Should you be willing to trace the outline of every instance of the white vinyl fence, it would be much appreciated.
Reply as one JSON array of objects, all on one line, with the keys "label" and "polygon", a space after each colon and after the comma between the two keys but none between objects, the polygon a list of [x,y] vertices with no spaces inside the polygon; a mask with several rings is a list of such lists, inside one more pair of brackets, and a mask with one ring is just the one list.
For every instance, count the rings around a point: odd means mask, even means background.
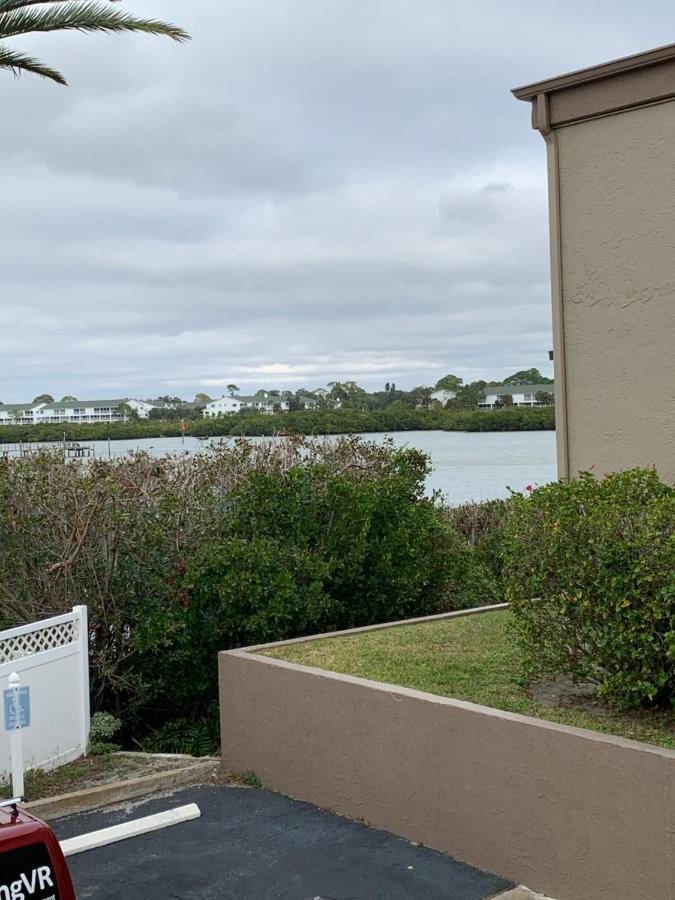
[{"label": "white vinyl fence", "polygon": [[[21,687],[28,687],[30,692],[30,725],[22,730],[23,754],[26,769],[38,767],[49,770],[71,761],[87,751],[90,721],[87,606],[77,606],[68,614],[0,632],[0,698],[8,687],[9,675],[14,672],[19,676]],[[10,773],[10,732],[6,731],[4,719],[0,718],[0,778],[4,780]]]}]

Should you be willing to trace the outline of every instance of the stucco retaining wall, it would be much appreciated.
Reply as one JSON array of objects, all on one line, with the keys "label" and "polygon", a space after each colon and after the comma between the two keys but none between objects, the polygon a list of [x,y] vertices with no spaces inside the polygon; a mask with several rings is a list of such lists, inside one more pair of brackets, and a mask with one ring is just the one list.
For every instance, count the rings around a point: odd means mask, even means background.
[{"label": "stucco retaining wall", "polygon": [[221,727],[224,766],[235,771],[253,770],[267,787],[370,823],[563,900],[675,900],[675,752],[387,684],[342,675],[260,656],[247,649],[219,654]]}]

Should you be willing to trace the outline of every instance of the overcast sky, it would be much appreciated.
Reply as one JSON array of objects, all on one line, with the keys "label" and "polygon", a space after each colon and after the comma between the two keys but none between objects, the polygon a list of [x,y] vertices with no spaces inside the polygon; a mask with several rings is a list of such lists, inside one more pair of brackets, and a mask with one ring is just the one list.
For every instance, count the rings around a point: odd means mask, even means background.
[{"label": "overcast sky", "polygon": [[71,87],[0,73],[3,142],[0,163],[0,401],[23,402],[44,391],[86,399],[105,396],[220,395],[231,381],[243,387],[314,388],[331,380],[355,379],[365,386],[432,384],[449,371],[471,380],[536,366],[549,375],[550,319],[544,141],[529,126],[529,108],[509,95],[512,87],[675,40],[675,14],[670,3],[515,0],[155,0],[124,0],[127,10],[173,21],[189,30],[195,39],[184,47],[160,38],[53,35],[12,41],[65,72]]}]

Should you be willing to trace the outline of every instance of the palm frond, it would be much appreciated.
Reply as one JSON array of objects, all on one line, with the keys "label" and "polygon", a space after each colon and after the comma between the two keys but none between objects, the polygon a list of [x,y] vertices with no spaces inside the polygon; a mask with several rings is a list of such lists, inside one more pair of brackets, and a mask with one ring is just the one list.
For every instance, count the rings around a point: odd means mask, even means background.
[{"label": "palm frond", "polygon": [[[67,2],[73,2],[73,0],[0,0],[0,13],[31,6],[53,4]],[[110,2],[120,2],[120,0],[110,0]]]},{"label": "palm frond", "polygon": [[[83,0],[0,0],[0,39],[32,32],[46,32],[64,30],[77,30],[85,32],[138,32],[164,36],[180,42],[190,40],[189,34],[179,27],[157,20],[142,19],[126,13],[111,9],[105,3]],[[10,50],[0,45],[0,69],[7,69],[18,75],[25,70],[62,84],[66,84],[65,78],[57,71],[32,58]],[[114,3],[120,0],[109,0]]]},{"label": "palm frond", "polygon": [[[58,5],[65,0],[56,0],[52,3],[34,2],[30,0],[4,0],[4,8],[0,6],[0,39],[32,32],[45,32],[67,30],[76,30],[84,32],[106,32],[110,33],[131,32],[141,32],[169,37],[174,40],[182,42],[191,38],[182,28],[157,20],[139,18],[99,2],[69,2],[64,6]],[[37,9],[46,5],[49,8]]]},{"label": "palm frond", "polygon": [[0,46],[0,69],[6,69],[12,72],[17,78],[24,71],[44,77],[63,85],[67,84],[66,80],[59,72],[44,65],[35,59]]}]

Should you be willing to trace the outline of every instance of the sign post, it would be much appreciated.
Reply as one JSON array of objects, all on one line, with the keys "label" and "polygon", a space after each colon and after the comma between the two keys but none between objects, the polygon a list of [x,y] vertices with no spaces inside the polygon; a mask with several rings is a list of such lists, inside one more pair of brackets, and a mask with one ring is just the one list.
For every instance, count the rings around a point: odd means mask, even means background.
[{"label": "sign post", "polygon": [[8,680],[9,689],[4,691],[4,726],[6,731],[10,732],[10,750],[11,756],[12,790],[15,797],[24,798],[24,774],[22,728],[30,726],[30,691],[28,687],[21,688],[19,676],[15,673],[11,673]]}]

